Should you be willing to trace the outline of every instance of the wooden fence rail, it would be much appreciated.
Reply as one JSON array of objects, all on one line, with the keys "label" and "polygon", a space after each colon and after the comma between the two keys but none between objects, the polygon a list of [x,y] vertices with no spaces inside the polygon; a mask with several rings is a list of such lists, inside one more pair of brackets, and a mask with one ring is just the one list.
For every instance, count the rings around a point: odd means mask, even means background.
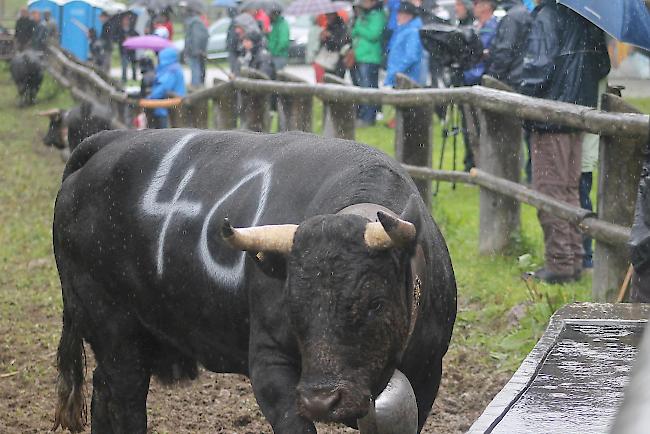
[{"label": "wooden fence rail", "polygon": [[[279,130],[312,131],[313,97],[323,102],[323,134],[327,136],[355,139],[354,113],[358,104],[392,105],[396,108],[395,155],[415,180],[426,203],[431,201],[431,180],[476,184],[480,189],[479,254],[503,253],[520,228],[520,203],[523,202],[578,224],[582,231],[597,240],[592,294],[595,301],[612,300],[625,275],[630,260],[626,245],[632,221],[641,161],[641,154],[650,133],[650,118],[614,95],[603,96],[603,110],[528,97],[503,90],[508,88],[493,80],[486,80],[483,86],[446,89],[423,89],[405,77],[400,77],[396,89],[384,90],[353,87],[333,76],[327,76],[324,84],[312,85],[286,73],[279,73],[277,80],[270,80],[258,71],[245,70],[242,76],[226,82],[215,80],[213,86],[188,94],[172,112],[172,126],[207,128],[210,118],[215,129],[234,129],[238,127],[258,131],[270,131],[269,108],[273,97],[279,114]],[[521,120],[543,121],[601,135],[597,215],[558,201],[520,185],[522,137]],[[433,114],[433,106],[449,104],[465,105],[477,113],[480,128],[478,166],[469,173],[431,169]],[[70,89],[77,100],[98,100],[112,106],[116,115],[114,126],[128,126],[138,103],[106,81],[98,73],[72,60],[56,48],[48,47],[48,69],[61,85]]]}]

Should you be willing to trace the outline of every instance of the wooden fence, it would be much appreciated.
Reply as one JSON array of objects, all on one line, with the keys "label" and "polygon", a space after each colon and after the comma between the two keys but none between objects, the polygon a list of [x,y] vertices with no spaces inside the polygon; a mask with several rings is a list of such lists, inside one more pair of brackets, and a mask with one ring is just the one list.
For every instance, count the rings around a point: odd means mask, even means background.
[{"label": "wooden fence", "polygon": [[[367,89],[350,86],[336,77],[326,75],[326,84],[312,85],[285,73],[279,73],[275,82],[256,71],[244,70],[242,76],[226,82],[216,80],[212,86],[190,94],[172,111],[171,122],[172,127],[208,128],[211,119],[212,128],[223,130],[240,128],[265,132],[270,130],[269,107],[271,96],[277,99],[280,129],[311,132],[314,96],[323,102],[323,132],[324,136],[355,139],[355,106],[359,104],[393,105],[396,110],[395,157],[413,177],[426,203],[430,205],[432,180],[460,182],[479,185],[480,205],[479,254],[493,254],[503,252],[515,238],[520,228],[520,201],[575,223],[596,240],[592,293],[595,301],[613,300],[623,280],[630,262],[627,246],[633,215],[644,147],[648,140],[650,119],[618,96],[607,94],[603,96],[602,110],[528,97],[500,90],[498,82],[484,80],[484,86],[446,89],[422,89],[405,77],[399,77],[396,88],[389,90]],[[553,199],[521,185],[522,119],[545,121],[600,135],[600,147],[597,212],[593,213]],[[433,107],[446,104],[469,105],[477,111],[480,128],[478,166],[469,173],[432,169]],[[75,99],[100,102],[112,107],[116,116],[113,124],[120,129],[128,125],[139,103],[108,83],[96,72],[70,59],[56,48],[49,47],[47,69],[61,85],[70,89]]]}]

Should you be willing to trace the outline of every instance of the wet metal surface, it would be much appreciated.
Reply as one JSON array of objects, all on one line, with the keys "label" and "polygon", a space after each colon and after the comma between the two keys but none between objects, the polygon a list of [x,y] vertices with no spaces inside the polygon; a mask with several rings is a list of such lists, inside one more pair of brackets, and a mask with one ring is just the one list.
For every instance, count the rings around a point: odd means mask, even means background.
[{"label": "wet metal surface", "polygon": [[470,429],[470,433],[596,433],[607,432],[620,405],[646,322],[645,318],[650,312],[647,306],[592,304],[581,303],[567,306],[554,315],[545,334],[509,382]]}]

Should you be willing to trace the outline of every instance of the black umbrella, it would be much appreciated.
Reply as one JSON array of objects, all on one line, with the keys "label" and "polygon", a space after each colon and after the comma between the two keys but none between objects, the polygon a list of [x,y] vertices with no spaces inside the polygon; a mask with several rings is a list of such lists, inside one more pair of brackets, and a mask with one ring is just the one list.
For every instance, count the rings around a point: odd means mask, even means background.
[{"label": "black umbrella", "polygon": [[118,43],[121,31],[121,22],[124,17],[129,17],[129,22],[131,30],[132,29],[137,18],[137,14],[130,10],[126,10],[128,11],[120,12],[111,16],[106,22],[103,26],[107,26],[108,31],[111,36],[111,40]]},{"label": "black umbrella", "polygon": [[273,0],[249,0],[243,2],[239,8],[240,10],[253,9],[263,9],[267,12],[278,11],[283,11],[283,5],[277,1]]}]

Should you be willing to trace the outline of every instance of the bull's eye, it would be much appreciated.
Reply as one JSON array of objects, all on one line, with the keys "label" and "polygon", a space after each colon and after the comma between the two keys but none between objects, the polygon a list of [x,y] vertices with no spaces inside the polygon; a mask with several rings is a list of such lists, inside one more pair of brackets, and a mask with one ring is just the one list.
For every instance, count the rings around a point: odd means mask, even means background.
[{"label": "bull's eye", "polygon": [[379,313],[383,310],[384,306],[384,303],[382,299],[375,299],[370,302],[369,309],[369,313],[371,314],[375,314]]}]

